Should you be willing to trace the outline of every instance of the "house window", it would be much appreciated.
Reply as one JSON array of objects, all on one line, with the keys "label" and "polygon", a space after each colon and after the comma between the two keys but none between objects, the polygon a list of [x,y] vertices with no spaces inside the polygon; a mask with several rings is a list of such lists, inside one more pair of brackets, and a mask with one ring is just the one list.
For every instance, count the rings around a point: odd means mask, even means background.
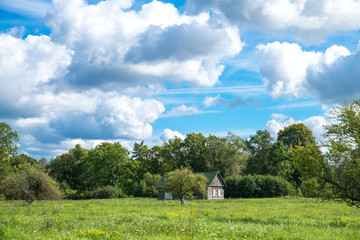
[{"label": "house window", "polygon": [[172,198],[172,193],[169,193],[165,192],[165,199],[167,199],[171,200]]},{"label": "house window", "polygon": [[213,189],[213,196],[216,196],[217,194],[217,193],[216,189]]},{"label": "house window", "polygon": [[221,189],[218,189],[218,197],[221,197]]}]

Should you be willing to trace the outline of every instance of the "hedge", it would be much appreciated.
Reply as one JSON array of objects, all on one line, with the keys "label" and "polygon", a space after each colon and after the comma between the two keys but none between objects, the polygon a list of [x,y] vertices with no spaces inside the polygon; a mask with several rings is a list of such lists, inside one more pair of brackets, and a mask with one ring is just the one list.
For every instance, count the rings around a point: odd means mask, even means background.
[{"label": "hedge", "polygon": [[235,176],[228,176],[225,180],[227,186],[225,189],[225,198],[267,198],[285,196],[291,195],[295,195],[296,193],[294,186],[284,179],[280,177],[267,175],[250,175],[242,176],[239,175]]}]

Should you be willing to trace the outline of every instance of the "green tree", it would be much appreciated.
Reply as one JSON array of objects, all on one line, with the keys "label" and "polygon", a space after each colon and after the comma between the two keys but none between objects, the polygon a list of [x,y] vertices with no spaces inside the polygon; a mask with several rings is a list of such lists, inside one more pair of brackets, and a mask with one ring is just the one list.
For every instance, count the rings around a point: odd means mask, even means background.
[{"label": "green tree", "polygon": [[214,171],[220,171],[224,177],[228,176],[242,174],[246,171],[245,170],[248,158],[248,154],[245,152],[246,146],[244,140],[240,137],[230,132],[229,132],[227,136],[223,138],[225,143],[225,150],[221,159],[222,160],[219,167],[211,169]]},{"label": "green tree", "polygon": [[294,147],[301,144],[306,147],[309,144],[316,144],[316,141],[313,135],[311,130],[309,130],[303,123],[299,123],[297,124],[293,124],[279,131],[278,134],[277,140],[283,142],[284,146],[287,148]]},{"label": "green tree", "polygon": [[294,168],[293,167],[289,161],[289,154],[290,154],[288,150],[281,141],[278,141],[271,145],[270,149],[269,147],[269,152],[267,160],[268,166],[269,174],[275,176],[279,176],[287,180],[291,180],[291,176],[294,172]]},{"label": "green tree", "polygon": [[33,166],[37,166],[40,167],[40,166],[37,160],[25,154],[23,154],[19,155],[11,156],[9,161],[13,171],[20,171],[26,169],[27,169]]},{"label": "green tree", "polygon": [[50,161],[47,167],[49,174],[61,184],[63,188],[67,188],[79,190],[85,188],[83,181],[79,178],[83,172],[85,158],[87,157],[88,153],[87,149],[82,148],[80,144],[76,144],[75,148],[69,150],[69,152],[56,157]]},{"label": "green tree", "polygon": [[[313,135],[311,130],[306,127],[303,123],[293,124],[285,128],[278,133],[278,141],[281,141],[288,150],[289,154],[288,162],[293,168],[291,179],[289,181],[293,182],[299,191],[300,191],[304,179],[300,169],[298,168],[301,164],[300,165],[295,162],[297,158],[297,160],[306,158],[310,159],[314,159],[314,156],[321,156],[321,152],[319,147]],[[306,151],[301,149],[301,147],[306,148]],[[293,150],[297,148],[296,152]],[[310,154],[307,156],[304,154]]]},{"label": "green tree", "polygon": [[168,162],[164,161],[163,154],[163,150],[161,146],[153,146],[152,148],[148,148],[148,146],[144,144],[143,140],[141,143],[135,143],[133,149],[131,159],[135,161],[139,162],[139,170],[137,175],[139,179],[143,178],[144,174],[148,172],[152,174],[164,174],[168,169],[167,163]]},{"label": "green tree", "polygon": [[297,171],[299,176],[300,176],[299,180],[301,183],[301,191],[304,196],[309,197],[320,197],[324,189],[320,184],[317,178],[319,171],[321,172],[326,166],[322,153],[318,146],[314,144],[309,144],[305,147],[300,144],[291,149],[291,152],[289,152],[289,158],[293,167]]},{"label": "green tree", "polygon": [[143,196],[146,197],[157,197],[158,193],[156,186],[160,180],[161,179],[161,175],[157,174],[152,174],[148,172],[144,174],[143,180],[146,186],[145,191]]},{"label": "green tree", "polygon": [[205,196],[206,192],[206,186],[207,178],[202,174],[194,174],[189,168],[185,168],[181,170],[176,170],[169,173],[168,179],[164,191],[171,192],[174,196],[180,200],[183,206],[185,202],[185,198],[194,199],[194,193],[197,192],[204,196]]},{"label": "green tree", "polygon": [[5,180],[1,182],[0,186],[0,190],[3,194],[7,200],[23,200],[27,201],[30,206],[34,200],[52,200],[61,198],[61,194],[58,187],[56,182],[52,179],[44,172],[40,169],[32,167],[28,169],[8,175]]},{"label": "green tree", "polygon": [[255,135],[250,137],[250,139],[246,140],[245,143],[247,150],[250,154],[245,171],[248,174],[268,174],[269,171],[268,166],[268,158],[269,150],[272,144],[273,140],[269,131],[267,130],[258,130]]},{"label": "green tree", "polygon": [[207,158],[206,160],[205,154],[206,144],[206,138],[200,133],[192,133],[187,135],[185,139],[184,138],[182,150],[184,153],[184,157],[189,160],[189,165],[183,167],[189,167],[194,170],[192,171],[199,172],[204,172],[208,171],[211,167],[209,162]]},{"label": "green tree", "polygon": [[168,171],[170,171],[184,167],[189,167],[190,163],[189,159],[186,159],[184,150],[183,145],[183,140],[177,137],[173,137],[175,138],[170,139],[162,145],[162,156],[163,156],[167,166],[168,166]]},{"label": "green tree", "polygon": [[80,177],[84,184],[87,190],[92,190],[98,187],[107,186],[120,186],[125,188],[130,185],[135,181],[138,181],[136,174],[138,170],[138,162],[130,159],[129,155],[129,151],[125,148],[119,143],[103,143],[90,150],[87,156],[84,161],[84,171]]},{"label": "green tree", "polygon": [[331,112],[331,119],[334,120],[333,123],[325,127],[325,133],[324,135],[328,141],[326,146],[328,150],[325,156],[327,163],[328,163],[325,168],[319,168],[318,176],[328,187],[330,194],[325,197],[332,199],[339,199],[346,202],[350,205],[354,205],[360,208],[360,100],[358,99],[349,104],[346,100],[342,106],[334,107]]},{"label": "green tree", "polygon": [[17,148],[17,143],[19,139],[17,132],[12,130],[11,126],[8,124],[4,122],[0,122],[0,183],[11,171],[11,165],[9,161],[11,156],[12,156],[16,155],[18,147]]}]

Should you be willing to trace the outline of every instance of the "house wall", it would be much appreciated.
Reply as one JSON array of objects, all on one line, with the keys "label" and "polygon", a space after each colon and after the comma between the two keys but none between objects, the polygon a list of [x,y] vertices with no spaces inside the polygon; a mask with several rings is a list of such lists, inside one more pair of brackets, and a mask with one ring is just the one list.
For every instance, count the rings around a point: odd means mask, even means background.
[{"label": "house wall", "polygon": [[159,190],[158,193],[158,200],[164,200],[165,198],[165,191]]},{"label": "house wall", "polygon": [[224,199],[224,184],[221,179],[220,179],[218,175],[213,179],[213,180],[208,188],[207,197],[207,199],[211,200]]},{"label": "house wall", "polygon": [[212,187],[211,186],[208,188],[207,195],[207,199],[209,200],[213,200],[224,199],[224,188],[222,187],[216,187],[218,186]]},{"label": "house wall", "polygon": [[168,193],[162,190],[159,190],[158,195],[158,200],[173,200],[174,198],[172,194],[170,193]]}]

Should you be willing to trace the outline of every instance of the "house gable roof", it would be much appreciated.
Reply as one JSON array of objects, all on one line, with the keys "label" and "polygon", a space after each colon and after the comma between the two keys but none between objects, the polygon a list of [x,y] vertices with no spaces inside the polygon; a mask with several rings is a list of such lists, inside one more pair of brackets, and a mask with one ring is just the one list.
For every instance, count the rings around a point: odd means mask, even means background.
[{"label": "house gable roof", "polygon": [[[206,188],[208,188],[211,184],[215,177],[218,175],[221,180],[223,183],[225,187],[227,187],[226,186],[225,182],[221,176],[218,172],[197,172],[194,174],[202,174],[206,177],[208,181],[206,183]],[[165,173],[162,177],[159,182],[156,186],[157,189],[160,189],[165,187],[168,179],[169,175],[168,173]]]}]

